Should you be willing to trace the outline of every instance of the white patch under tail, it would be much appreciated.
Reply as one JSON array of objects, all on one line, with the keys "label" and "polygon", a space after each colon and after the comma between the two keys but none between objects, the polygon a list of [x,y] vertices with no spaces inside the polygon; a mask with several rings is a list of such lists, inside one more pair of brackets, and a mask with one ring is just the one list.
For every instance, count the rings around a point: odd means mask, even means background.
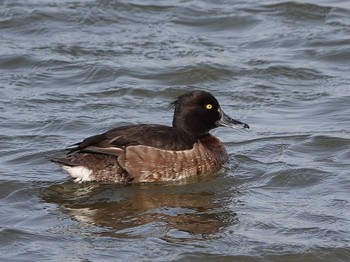
[{"label": "white patch under tail", "polygon": [[65,166],[61,165],[62,169],[69,173],[72,178],[73,178],[75,182],[79,183],[87,181],[91,181],[93,180],[91,177],[92,170],[89,169],[83,166],[75,166],[73,167],[69,166]]}]

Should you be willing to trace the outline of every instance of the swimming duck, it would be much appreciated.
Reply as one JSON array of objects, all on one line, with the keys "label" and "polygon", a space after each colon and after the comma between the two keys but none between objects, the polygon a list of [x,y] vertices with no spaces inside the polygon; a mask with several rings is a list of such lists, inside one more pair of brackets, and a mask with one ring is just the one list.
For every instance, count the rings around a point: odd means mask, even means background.
[{"label": "swimming duck", "polygon": [[52,159],[71,175],[75,182],[93,181],[111,183],[136,183],[177,180],[192,176],[218,172],[228,160],[228,156],[225,147],[219,139],[209,133],[209,131],[220,126],[235,128],[250,128],[247,124],[233,119],[224,113],[215,97],[207,91],[191,91],[180,96],[171,105],[174,109],[172,127],[158,124],[141,124],[118,127],[101,134],[89,137],[71,147],[65,157]]}]

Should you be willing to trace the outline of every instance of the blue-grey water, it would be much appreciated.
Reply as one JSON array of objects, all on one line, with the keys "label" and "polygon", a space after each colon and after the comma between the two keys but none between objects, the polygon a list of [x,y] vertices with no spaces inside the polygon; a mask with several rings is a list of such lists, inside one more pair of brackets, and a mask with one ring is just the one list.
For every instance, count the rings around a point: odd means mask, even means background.
[{"label": "blue-grey water", "polygon": [[[338,0],[273,1],[177,0],[160,1],[54,0],[0,0],[0,261],[350,261],[350,2]],[[171,124],[172,112],[167,106],[177,96],[192,89],[203,89],[211,92],[217,97],[226,113],[249,124],[250,130],[217,129],[212,132],[223,141],[229,153],[230,162],[223,173],[182,183],[125,186],[119,185],[75,184],[55,165],[47,159],[56,152],[86,137],[126,124],[149,123]]]}]

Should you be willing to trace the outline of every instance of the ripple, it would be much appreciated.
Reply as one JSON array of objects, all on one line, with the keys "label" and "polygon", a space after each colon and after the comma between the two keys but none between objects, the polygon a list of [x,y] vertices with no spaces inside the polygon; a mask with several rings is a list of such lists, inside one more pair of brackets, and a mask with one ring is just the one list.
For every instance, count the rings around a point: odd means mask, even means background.
[{"label": "ripple", "polygon": [[[241,31],[248,30],[252,28],[257,24],[258,24],[259,20],[253,17],[241,16],[223,15],[217,16],[210,14],[204,16],[202,12],[200,15],[194,14],[192,16],[188,16],[188,14],[181,13],[173,22],[178,25],[182,25],[187,27],[196,32],[214,33],[218,31],[222,32],[227,30],[231,31],[232,30]],[[192,10],[193,13],[197,13],[196,12]]]},{"label": "ripple", "polygon": [[349,9],[341,8],[332,8],[327,16],[326,23],[330,25],[339,26],[343,26],[348,27],[350,24],[350,18],[349,20],[350,11]]},{"label": "ripple", "polygon": [[282,3],[268,5],[264,6],[267,8],[275,11],[279,15],[285,18],[295,21],[299,22],[304,21],[319,21],[323,22],[331,9],[330,7],[323,6],[319,5],[306,3],[288,2],[280,2]]},{"label": "ripple", "polygon": [[321,182],[322,178],[330,174],[329,173],[318,169],[306,168],[296,168],[292,169],[285,169],[269,172],[264,176],[270,176],[270,181],[264,186],[271,187],[276,187],[278,188],[285,187],[289,189],[296,188],[300,188],[312,186],[317,185]]},{"label": "ripple", "polygon": [[[349,10],[347,1],[322,0],[306,3],[289,1],[262,3],[251,1],[106,1],[5,1],[0,11],[1,44],[0,69],[0,199],[0,252],[4,260],[62,260],[62,251],[66,260],[143,260],[156,261],[173,260],[316,261],[344,260],[348,259],[349,211],[349,104]],[[177,184],[125,186],[72,183],[60,169],[48,161],[48,157],[68,145],[113,127],[133,123],[171,123],[172,112],[167,109],[173,98],[191,89],[203,89],[214,93],[227,113],[250,124],[251,130],[218,129],[212,132],[223,141],[229,153],[230,161],[222,174]]]}]

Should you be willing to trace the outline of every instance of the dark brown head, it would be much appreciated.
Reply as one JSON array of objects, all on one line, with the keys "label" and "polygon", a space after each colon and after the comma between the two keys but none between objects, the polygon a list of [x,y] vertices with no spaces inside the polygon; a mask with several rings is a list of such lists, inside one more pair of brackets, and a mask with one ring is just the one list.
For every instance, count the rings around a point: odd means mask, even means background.
[{"label": "dark brown head", "polygon": [[180,128],[195,137],[198,137],[207,134],[210,130],[220,126],[224,126],[234,128],[248,128],[250,127],[246,124],[231,118],[224,113],[215,97],[208,92],[204,91],[192,91],[182,95],[175,101],[172,104],[175,108],[173,120],[173,126]]}]

